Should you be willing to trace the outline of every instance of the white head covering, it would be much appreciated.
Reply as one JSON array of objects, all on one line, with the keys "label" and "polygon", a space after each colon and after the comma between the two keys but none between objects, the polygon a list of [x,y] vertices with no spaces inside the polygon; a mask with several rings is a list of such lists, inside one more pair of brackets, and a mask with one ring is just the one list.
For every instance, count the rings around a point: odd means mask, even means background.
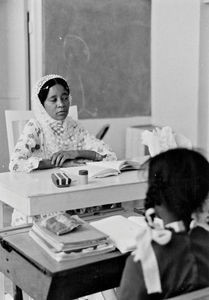
[{"label": "white head covering", "polygon": [[[54,74],[50,74],[52,75],[47,75],[42,77],[35,85],[32,92],[32,106],[35,117],[43,131],[44,135],[45,143],[45,148],[47,152],[47,156],[57,151],[61,150],[69,150],[71,136],[70,131],[72,131],[72,126],[73,122],[72,118],[68,117],[64,120],[56,120],[51,117],[46,111],[39,98],[38,95],[43,85],[48,81],[55,78],[60,78],[66,81],[62,76]],[[69,95],[70,105],[72,99],[71,95]],[[70,149],[73,149],[72,144]]]},{"label": "white head covering", "polygon": [[[63,121],[55,120],[51,117],[49,115],[46,111],[39,98],[38,95],[41,89],[45,83],[52,79],[58,78],[62,79],[67,82],[62,76],[54,74],[50,74],[52,75],[47,75],[43,77],[37,82],[33,88],[32,95],[32,107],[36,118],[40,123],[43,127],[47,122],[47,125],[52,124],[50,123],[56,124],[54,123],[63,124]],[[69,95],[70,97],[70,105],[72,99],[71,95]]]}]

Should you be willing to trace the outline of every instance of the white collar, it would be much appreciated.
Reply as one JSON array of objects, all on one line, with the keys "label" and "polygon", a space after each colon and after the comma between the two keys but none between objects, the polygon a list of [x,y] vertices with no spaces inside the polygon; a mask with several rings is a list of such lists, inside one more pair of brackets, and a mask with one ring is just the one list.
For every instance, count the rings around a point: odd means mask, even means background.
[{"label": "white collar", "polygon": [[209,231],[209,225],[207,223],[199,222],[195,220],[192,220],[191,224],[190,222],[190,229],[192,229],[196,227],[201,227],[206,230]]},{"label": "white collar", "polygon": [[184,225],[183,221],[175,221],[170,223],[169,223],[165,225],[165,228],[171,228],[176,232],[181,232],[186,231],[185,225]]}]

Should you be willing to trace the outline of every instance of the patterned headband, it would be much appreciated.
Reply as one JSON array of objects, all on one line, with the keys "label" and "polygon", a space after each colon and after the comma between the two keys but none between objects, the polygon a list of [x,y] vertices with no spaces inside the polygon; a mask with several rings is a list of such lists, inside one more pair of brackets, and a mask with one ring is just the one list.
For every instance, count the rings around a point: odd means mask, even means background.
[{"label": "patterned headband", "polygon": [[59,78],[64,80],[68,85],[69,87],[69,85],[64,77],[61,76],[56,74],[48,74],[50,75],[43,76],[35,85],[33,90],[33,94],[38,95],[42,86],[48,81],[55,78]]}]

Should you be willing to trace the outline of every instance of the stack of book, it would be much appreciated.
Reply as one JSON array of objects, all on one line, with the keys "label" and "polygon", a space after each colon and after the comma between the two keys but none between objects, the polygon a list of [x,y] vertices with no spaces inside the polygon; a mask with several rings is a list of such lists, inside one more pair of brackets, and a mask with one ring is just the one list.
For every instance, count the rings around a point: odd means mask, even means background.
[{"label": "stack of book", "polygon": [[35,221],[29,233],[30,237],[49,255],[58,262],[85,257],[106,253],[115,250],[114,246],[106,234],[92,226],[88,223],[77,216],[71,216],[67,214],[59,214],[54,216],[42,219],[39,221]]}]

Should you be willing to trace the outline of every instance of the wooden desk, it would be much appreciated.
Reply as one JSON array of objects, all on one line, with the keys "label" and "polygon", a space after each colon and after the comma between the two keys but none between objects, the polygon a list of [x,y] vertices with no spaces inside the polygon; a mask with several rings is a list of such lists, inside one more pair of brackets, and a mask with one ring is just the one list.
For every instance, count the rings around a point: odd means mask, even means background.
[{"label": "wooden desk", "polygon": [[[4,173],[0,173],[0,199],[1,201],[18,210],[27,216],[32,216],[55,211],[66,210],[86,207],[113,203],[130,201],[138,199],[144,199],[147,186],[146,179],[143,171],[132,171],[124,172],[120,175],[103,178],[90,179],[88,185],[79,185],[77,181],[72,183],[71,187],[65,188],[57,188],[53,183],[51,179],[51,173],[55,172],[55,168],[54,170],[49,170],[35,171],[29,174],[25,173],[12,173],[8,172]],[[0,216],[2,213],[2,206],[0,206]],[[3,226],[1,218],[0,223]]]},{"label": "wooden desk", "polygon": [[118,251],[92,257],[80,259],[59,263],[55,261],[42,250],[28,235],[29,226],[21,229],[15,228],[9,231],[0,231],[0,270],[18,286],[34,299],[40,300],[44,300],[48,299],[53,300],[68,300],[115,287],[119,285],[127,254],[122,254]]},{"label": "wooden desk", "polygon": [[[12,173],[8,172],[4,173],[0,173],[0,227],[3,227],[3,203],[5,203],[21,212],[27,216],[32,216],[50,212],[80,208],[113,203],[130,201],[139,199],[143,200],[145,196],[147,185],[145,176],[143,171],[131,171],[125,172],[119,175],[100,179],[90,179],[88,185],[79,185],[78,182],[73,182],[71,186],[67,188],[57,188],[53,183],[51,179],[51,174],[59,169],[54,169],[52,170],[47,170],[35,171],[29,174],[25,173]],[[4,285],[2,276],[0,274],[0,300],[3,297]]]}]

